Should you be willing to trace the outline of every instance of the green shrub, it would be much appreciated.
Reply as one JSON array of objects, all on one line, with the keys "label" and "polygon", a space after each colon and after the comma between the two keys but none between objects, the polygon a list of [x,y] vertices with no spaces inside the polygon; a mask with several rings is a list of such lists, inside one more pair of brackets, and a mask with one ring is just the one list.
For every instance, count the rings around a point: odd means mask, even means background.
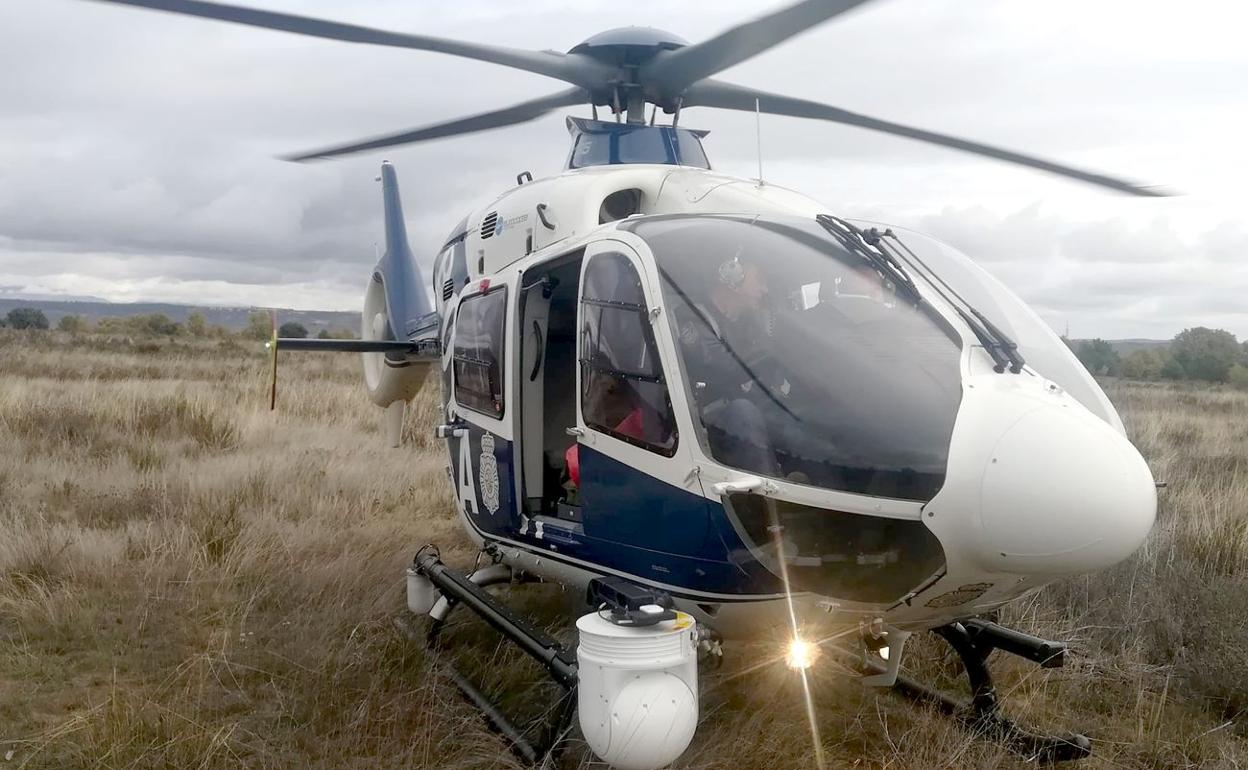
[{"label": "green shrub", "polygon": [[1237,364],[1232,366],[1228,373],[1228,382],[1233,386],[1240,389],[1248,389],[1248,366],[1241,364]]},{"label": "green shrub", "polygon": [[1234,335],[1224,330],[1195,327],[1180,332],[1171,343],[1171,354],[1174,360],[1183,370],[1185,379],[1199,380],[1213,382],[1225,382],[1232,366],[1238,362],[1242,351]]},{"label": "green shrub", "polygon": [[65,332],[76,334],[87,332],[89,327],[87,321],[81,316],[72,314],[68,314],[60,318],[57,325],[58,330]]},{"label": "green shrub", "polygon": [[7,326],[16,329],[36,329],[45,330],[50,328],[49,321],[43,311],[36,308],[21,307],[10,310],[7,315]]}]

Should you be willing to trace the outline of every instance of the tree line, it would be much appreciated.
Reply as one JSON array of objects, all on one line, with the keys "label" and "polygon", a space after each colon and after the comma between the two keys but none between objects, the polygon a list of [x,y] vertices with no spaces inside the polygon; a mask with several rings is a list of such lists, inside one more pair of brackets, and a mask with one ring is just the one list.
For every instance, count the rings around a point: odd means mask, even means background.
[{"label": "tree line", "polygon": [[[1168,345],[1136,350],[1124,356],[1110,342],[1099,338],[1074,342],[1063,338],[1086,368],[1095,375],[1142,380],[1187,380],[1230,383],[1248,389],[1248,339],[1241,344],[1230,331],[1196,326],[1180,332]],[[133,336],[164,336],[173,337],[269,339],[272,328],[270,316],[261,310],[249,314],[248,325],[237,333],[223,326],[207,324],[202,313],[191,313],[184,323],[177,323],[162,313],[101,318],[93,324],[81,315],[64,315],[57,321],[56,329],[73,334],[121,334]],[[10,311],[0,321],[0,327],[47,330],[51,326],[43,310],[21,306]],[[287,322],[278,327],[280,337],[305,338],[310,334],[301,323]],[[317,337],[323,339],[352,339],[358,335],[347,329],[326,329],[318,332]]]},{"label": "tree line", "polygon": [[[56,324],[56,330],[73,334],[119,334],[128,336],[213,338],[217,339],[236,338],[268,340],[272,332],[271,316],[263,311],[255,311],[249,314],[247,327],[237,332],[220,325],[209,325],[201,313],[195,312],[188,315],[184,323],[175,322],[163,313],[100,318],[93,324],[84,316],[69,314],[61,317]],[[38,308],[20,307],[11,310],[0,319],[0,328],[49,330],[51,325],[45,313]],[[305,338],[309,336],[308,328],[297,322],[285,322],[279,327],[278,334],[282,337]],[[316,336],[321,339],[354,339],[357,335],[349,329],[322,329]]]},{"label": "tree line", "polygon": [[1142,380],[1186,380],[1230,383],[1238,387],[1248,388],[1248,339],[1241,344],[1230,331],[1195,326],[1178,333],[1168,345],[1135,350],[1123,357],[1112,344],[1102,339],[1082,340],[1076,343],[1065,340],[1086,368],[1095,375]]}]

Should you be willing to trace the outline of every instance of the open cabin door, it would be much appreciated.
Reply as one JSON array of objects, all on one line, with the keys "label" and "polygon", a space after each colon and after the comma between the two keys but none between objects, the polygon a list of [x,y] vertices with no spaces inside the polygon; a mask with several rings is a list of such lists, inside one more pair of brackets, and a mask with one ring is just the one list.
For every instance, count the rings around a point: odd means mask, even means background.
[{"label": "open cabin door", "polygon": [[520,277],[518,353],[519,365],[517,384],[520,400],[517,414],[522,512],[532,523],[520,532],[535,537],[548,534],[566,546],[574,544],[579,529],[579,510],[568,467],[569,451],[576,441],[570,430],[576,426],[576,392],[575,387],[577,296],[584,249],[578,249],[528,267]]},{"label": "open cabin door", "polygon": [[509,355],[509,341],[513,336],[514,292],[506,281],[491,279],[466,288],[457,307],[451,337],[451,395],[448,401],[448,418],[453,429],[448,437],[455,493],[464,514],[477,531],[504,537],[518,528],[515,488],[514,427],[516,410],[515,359]]}]

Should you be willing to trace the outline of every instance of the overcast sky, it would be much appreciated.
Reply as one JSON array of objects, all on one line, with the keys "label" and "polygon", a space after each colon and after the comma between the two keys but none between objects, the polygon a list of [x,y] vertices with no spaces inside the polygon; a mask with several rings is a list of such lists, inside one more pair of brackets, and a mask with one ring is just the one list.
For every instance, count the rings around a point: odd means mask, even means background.
[{"label": "overcast sky", "polygon": [[[0,294],[19,291],[139,300],[357,310],[381,229],[377,165],[388,157],[399,170],[412,243],[423,266],[467,210],[512,184],[516,173],[557,174],[567,150],[563,114],[588,114],[588,107],[564,111],[521,126],[308,166],[284,162],[273,156],[456,117],[566,88],[544,77],[437,54],[339,43],[76,0],[10,0],[0,5]],[[1243,177],[1248,168],[1248,6],[1226,0],[878,0],[723,73],[722,78],[1019,150],[1184,192],[1170,199],[1131,198],[955,152],[829,124],[763,117],[764,176],[824,201],[830,211],[917,227],[966,251],[1032,304],[1054,327],[1078,337],[1168,337],[1190,325],[1218,326],[1248,338],[1248,203]],[[662,27],[695,42],[771,6],[755,2],[576,2],[469,0],[443,4],[418,0],[255,0],[252,5],[382,27],[517,47],[566,50],[597,31],[632,24]],[[749,177],[757,173],[753,116],[700,109],[685,112],[681,124],[712,130],[706,147],[716,169]]]}]

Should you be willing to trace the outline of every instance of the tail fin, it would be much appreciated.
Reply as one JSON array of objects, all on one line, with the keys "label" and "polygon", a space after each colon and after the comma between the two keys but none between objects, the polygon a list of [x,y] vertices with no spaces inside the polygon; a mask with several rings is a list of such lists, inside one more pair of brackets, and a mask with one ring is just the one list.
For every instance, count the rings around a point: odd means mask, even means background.
[{"label": "tail fin", "polygon": [[406,340],[423,330],[433,309],[421,271],[411,252],[408,242],[396,174],[393,166],[387,161],[380,167],[383,192],[386,249],[374,272],[380,276],[384,289],[390,331],[395,339]]}]

